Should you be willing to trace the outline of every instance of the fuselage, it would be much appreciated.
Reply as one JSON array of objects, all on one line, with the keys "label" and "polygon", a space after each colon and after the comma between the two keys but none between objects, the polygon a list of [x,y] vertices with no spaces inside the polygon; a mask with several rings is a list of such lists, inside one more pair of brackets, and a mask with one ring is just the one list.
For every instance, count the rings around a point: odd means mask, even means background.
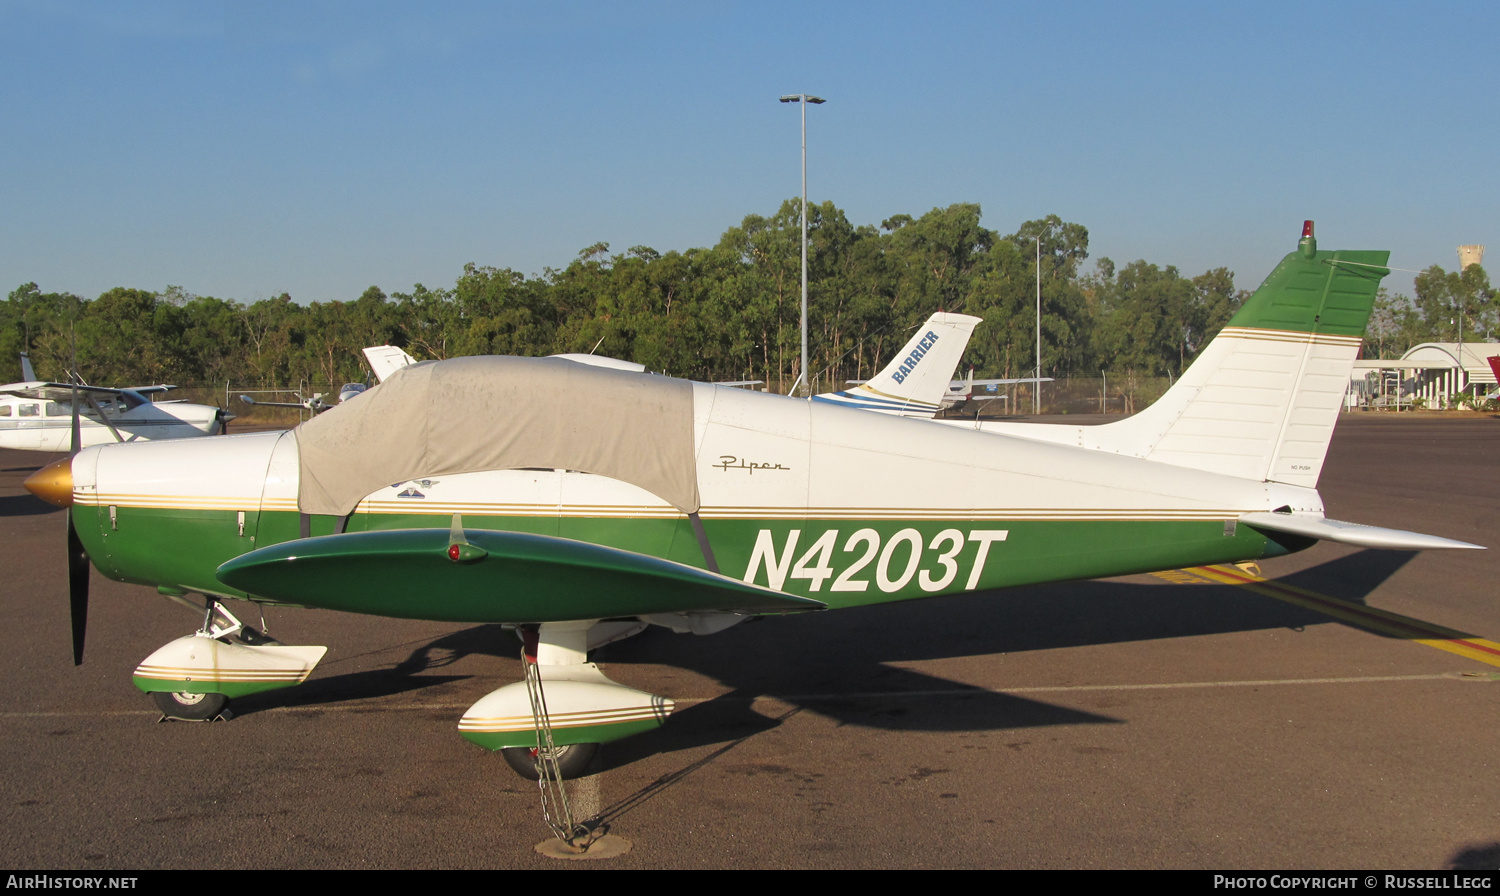
[{"label": "fuselage", "polygon": [[[706,550],[686,512],[640,487],[600,474],[553,468],[490,470],[417,477],[375,487],[346,518],[313,515],[305,522],[310,535],[392,529],[447,528],[458,513],[465,528],[517,531],[579,540],[707,568],[710,553],[722,574],[840,607],[1048,581],[1097,577],[1271,556],[1309,544],[1237,524],[1240,514],[1278,509],[1322,512],[1316,490],[1231,477],[1098,451],[875,414],[838,406],[697,383],[692,386],[693,446]],[[298,505],[300,466],[296,432],[270,432],[201,440],[102,446],[81,452],[72,464],[74,512],[79,534],[97,568],[112,578],[177,590],[242,597],[214,577],[218,565],[248,551],[303,537],[304,520]],[[445,619],[439,594],[372,595],[361,613]],[[464,621],[507,622],[500,594],[494,614],[466,612]],[[327,412],[363,413],[369,400]]]},{"label": "fuselage", "polygon": [[[80,435],[82,447],[118,442],[106,419],[126,442],[181,438],[216,434],[222,429],[218,408],[182,402],[142,403],[132,407],[122,399],[103,397],[95,400],[104,414],[104,420],[90,407],[80,413]],[[72,410],[66,403],[22,397],[2,397],[0,401],[0,448],[54,452],[70,451]]]}]

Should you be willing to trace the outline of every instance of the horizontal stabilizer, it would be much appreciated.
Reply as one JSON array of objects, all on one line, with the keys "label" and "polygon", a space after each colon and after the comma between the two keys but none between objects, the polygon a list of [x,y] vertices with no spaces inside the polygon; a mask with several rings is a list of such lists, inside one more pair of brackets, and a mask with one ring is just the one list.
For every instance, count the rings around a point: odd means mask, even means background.
[{"label": "horizontal stabilizer", "polygon": [[1265,512],[1240,515],[1239,521],[1254,527],[1377,549],[1413,551],[1439,549],[1485,549],[1481,546],[1441,537],[1407,531],[1364,525],[1312,516]]},{"label": "horizontal stabilizer", "polygon": [[394,617],[482,623],[530,623],[708,611],[779,613],[824,609],[824,603],[784,594],[701,569],[645,555],[557,537],[485,530],[414,529],[341,534],[286,542],[247,553],[220,566],[216,574],[223,583],[259,598],[312,607]]}]

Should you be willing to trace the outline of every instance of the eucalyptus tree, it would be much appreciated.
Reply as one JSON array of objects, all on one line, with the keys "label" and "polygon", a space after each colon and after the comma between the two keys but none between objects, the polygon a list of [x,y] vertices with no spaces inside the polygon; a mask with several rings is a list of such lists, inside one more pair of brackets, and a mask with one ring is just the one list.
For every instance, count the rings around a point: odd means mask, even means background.
[{"label": "eucalyptus tree", "polygon": [[[756,337],[764,379],[789,385],[796,376],[800,357],[800,271],[801,199],[792,199],[783,203],[777,214],[769,218],[754,214],[746,216],[738,227],[732,227],[721,236],[716,248],[735,254],[744,266],[734,290],[742,304],[743,327]],[[819,215],[809,205],[809,230],[815,228]],[[814,262],[810,252],[809,265]]]},{"label": "eucalyptus tree", "polygon": [[548,354],[556,329],[556,312],[549,304],[547,283],[529,279],[510,269],[482,267],[469,263],[455,285],[455,301],[458,305],[461,330],[452,347],[454,355],[500,354],[517,355]]},{"label": "eucalyptus tree", "polygon": [[1234,287],[1234,273],[1220,266],[1192,279],[1196,311],[1189,324],[1190,328],[1184,335],[1184,346],[1189,360],[1219,333],[1249,296],[1251,292]]},{"label": "eucalyptus tree", "polygon": [[453,290],[428,288],[417,282],[410,293],[394,293],[391,297],[395,303],[398,334],[393,344],[400,345],[421,360],[442,360],[451,356],[451,343],[461,329],[459,308],[455,300]]},{"label": "eucalyptus tree", "polygon": [[890,233],[887,243],[896,278],[893,311],[901,319],[919,318],[938,310],[958,310],[966,304],[976,267],[984,264],[998,236],[980,224],[981,209],[979,205],[969,203],[933,209],[916,220],[905,223]]},{"label": "eucalyptus tree", "polygon": [[[30,352],[39,375],[59,380],[70,363],[70,321],[86,302],[72,293],[43,293],[35,282],[29,282],[13,290],[0,310],[0,366],[0,370],[10,370],[6,382],[21,380],[20,352]],[[44,342],[56,344],[56,352],[44,350]]]},{"label": "eucalyptus tree", "polygon": [[205,384],[222,384],[227,381],[245,381],[252,373],[245,328],[238,304],[211,297],[190,296],[180,307],[182,325],[178,353],[179,373],[173,375],[185,382]]},{"label": "eucalyptus tree", "polygon": [[156,293],[144,290],[118,287],[107,291],[81,308],[76,321],[77,364],[80,375],[87,380],[142,384],[164,381],[173,370],[171,347],[180,333],[181,323],[175,307],[158,301]]},{"label": "eucalyptus tree", "polygon": [[259,300],[251,304],[238,306],[238,312],[249,353],[247,379],[262,389],[291,382],[290,369],[294,349],[299,349],[302,332],[298,325],[302,307],[295,304],[288,293],[284,292],[274,298]]},{"label": "eucalyptus tree", "polygon": [[1494,300],[1494,291],[1482,266],[1475,264],[1456,272],[1449,272],[1437,265],[1432,265],[1415,278],[1415,304],[1427,328],[1426,340],[1451,342],[1480,341],[1495,330],[1496,306]]}]

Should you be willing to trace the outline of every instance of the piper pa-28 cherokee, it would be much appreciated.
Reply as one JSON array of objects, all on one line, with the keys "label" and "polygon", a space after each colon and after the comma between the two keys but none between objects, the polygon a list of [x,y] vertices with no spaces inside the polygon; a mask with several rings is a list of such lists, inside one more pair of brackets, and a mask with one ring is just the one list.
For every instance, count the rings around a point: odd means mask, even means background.
[{"label": "piper pa-28 cherokee", "polygon": [[478,701],[459,721],[459,732],[535,778],[539,762],[560,762],[547,776],[580,774],[597,745],[661,725],[672,701],[617,685],[586,659],[590,648],[655,625],[706,635],[753,616],[838,608],[1003,587],[1259,559],[1301,550],[1321,539],[1400,550],[1478,547],[1444,538],[1327,520],[1316,484],[1388,252],[1317,250],[1309,222],[1302,239],[1161,401],[1135,417],[1099,427],[932,422],[551,358],[472,357],[407,366],[352,401],[285,432],[89,448],[32,476],[28,489],[69,507],[75,663],[82,660],[89,560],[110,579],[153,586],[168,596],[204,595],[203,628],[152,653],[133,679],[169,716],[210,718],[234,696],[303,682],[326,648],[286,646],[242,626],[222,605],[226,598],[417,619],[510,625],[522,633],[530,682],[507,684]]},{"label": "piper pa-28 cherokee", "polygon": [[54,452],[68,451],[73,443],[71,418],[75,401],[79,402],[79,446],[124,442],[169,439],[220,434],[233,416],[216,407],[177,401],[154,402],[147,396],[164,393],[176,387],[165,384],[130,388],[109,388],[76,383],[58,383],[38,381],[27,355],[21,355],[23,382],[0,385],[0,448]]}]

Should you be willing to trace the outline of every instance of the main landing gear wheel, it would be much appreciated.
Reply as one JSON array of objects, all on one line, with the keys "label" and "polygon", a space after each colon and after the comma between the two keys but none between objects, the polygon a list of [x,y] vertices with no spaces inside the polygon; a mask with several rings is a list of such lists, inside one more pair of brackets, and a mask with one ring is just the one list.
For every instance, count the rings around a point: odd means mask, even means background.
[{"label": "main landing gear wheel", "polygon": [[[598,752],[600,743],[584,743],[559,746],[555,748],[556,759],[562,779],[569,780],[582,776]],[[501,752],[505,760],[515,772],[523,778],[534,781],[539,779],[537,752],[536,748],[518,747],[520,748],[503,748]]]},{"label": "main landing gear wheel", "polygon": [[218,716],[228,703],[226,695],[215,693],[161,692],[153,692],[151,696],[162,714],[167,718],[194,721],[208,721]]}]

